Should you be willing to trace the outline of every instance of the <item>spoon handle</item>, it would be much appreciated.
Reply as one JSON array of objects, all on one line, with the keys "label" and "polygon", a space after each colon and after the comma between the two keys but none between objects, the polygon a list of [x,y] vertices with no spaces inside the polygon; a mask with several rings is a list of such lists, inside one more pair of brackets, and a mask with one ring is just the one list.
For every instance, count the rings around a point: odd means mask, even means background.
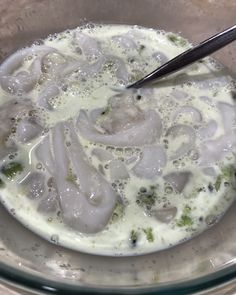
[{"label": "spoon handle", "polygon": [[139,88],[143,86],[149,82],[154,81],[163,77],[179,70],[207,56],[223,47],[232,42],[236,39],[236,25],[235,25],[217,34],[202,42],[198,45],[192,48],[191,48],[172,59],[143,78],[136,82],[132,84],[127,86],[127,88]]}]

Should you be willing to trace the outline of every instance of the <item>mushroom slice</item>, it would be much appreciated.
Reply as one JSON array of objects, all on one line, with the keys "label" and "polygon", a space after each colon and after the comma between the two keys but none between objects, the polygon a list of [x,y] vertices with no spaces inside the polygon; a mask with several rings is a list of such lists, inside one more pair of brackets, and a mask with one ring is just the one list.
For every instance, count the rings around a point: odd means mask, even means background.
[{"label": "mushroom slice", "polygon": [[191,172],[183,171],[185,172],[173,172],[169,174],[168,174],[163,177],[165,181],[169,183],[178,193],[182,193],[186,185],[189,181],[190,177],[192,176]]},{"label": "mushroom slice", "polygon": [[28,190],[27,196],[32,199],[36,199],[40,198],[44,195],[45,189],[45,178],[43,174],[41,173],[35,172],[31,172],[27,177],[20,182],[20,184],[25,186],[29,189]]},{"label": "mushroom slice", "polygon": [[100,162],[107,162],[113,160],[114,158],[112,154],[106,150],[101,148],[95,148],[93,149],[91,154],[95,156]]},{"label": "mushroom slice", "polygon": [[22,143],[26,143],[35,138],[41,133],[43,129],[40,125],[33,121],[25,118],[18,123],[16,131],[16,140]]},{"label": "mushroom slice", "polygon": [[225,134],[213,140],[210,140],[203,142],[200,148],[200,157],[199,161],[200,165],[202,165],[207,166],[219,161],[220,160],[226,155],[233,150],[236,146],[236,130],[232,130],[232,131]]},{"label": "mushroom slice", "polygon": [[151,212],[151,216],[154,216],[157,220],[162,222],[165,223],[170,223],[175,217],[177,213],[177,208],[175,207],[168,207],[170,208],[165,208],[153,210]]},{"label": "mushroom slice", "polygon": [[129,174],[126,167],[124,163],[119,160],[112,160],[109,164],[110,172],[110,176],[112,181],[123,179],[125,179],[129,178]]},{"label": "mushroom slice", "polygon": [[80,31],[76,31],[74,35],[74,38],[73,43],[80,47],[84,55],[88,57],[97,57],[101,55],[101,48],[99,44],[96,39],[89,36],[90,35],[85,34]]},{"label": "mushroom slice", "polygon": [[[69,226],[83,233],[95,233],[104,229],[108,222],[113,212],[118,197],[111,187],[99,172],[92,166],[91,166],[81,145],[72,124],[63,123],[59,123],[54,127],[52,136],[53,142],[53,151],[55,168],[54,170],[55,180],[58,192],[63,221]],[[68,171],[70,167],[78,180],[79,186],[75,180],[68,178]],[[65,129],[67,129],[68,135],[70,137],[71,145],[65,147]]]},{"label": "mushroom slice", "polygon": [[187,154],[192,148],[194,146],[196,137],[195,132],[193,128],[187,125],[181,124],[170,127],[169,130],[168,128],[166,135],[169,139],[170,153],[170,159],[173,160],[177,159]]},{"label": "mushroom slice", "polygon": [[223,102],[219,102],[218,105],[219,110],[220,110],[224,127],[225,131],[228,132],[235,126],[236,122],[236,107],[233,105]]},{"label": "mushroom slice", "polygon": [[202,127],[198,130],[198,135],[199,133],[200,138],[205,139],[206,139],[210,138],[214,136],[217,130],[218,126],[215,120],[210,120],[206,125]]},{"label": "mushroom slice", "polygon": [[82,136],[88,140],[102,143],[108,145],[121,146],[119,147],[128,146],[138,146],[146,144],[151,144],[158,140],[161,134],[162,128],[161,120],[159,116],[155,111],[151,110],[144,112],[144,119],[134,125],[130,128],[111,134],[102,133],[98,131],[92,123],[87,114],[84,110],[81,110],[78,117],[77,124],[79,132]]},{"label": "mushroom slice", "polygon": [[144,178],[151,179],[157,176],[162,174],[162,169],[166,164],[166,154],[164,148],[160,146],[149,146],[145,147],[142,149],[142,153],[141,160],[137,163],[133,169],[134,173],[138,176]]},{"label": "mushroom slice", "polygon": [[[34,47],[22,49],[18,51],[5,60],[0,67],[0,84],[3,89],[7,92],[13,94],[25,92],[28,92],[33,89],[33,88],[38,81],[42,73],[41,68],[41,64],[42,58],[46,55],[51,52],[55,52],[57,50],[51,47],[43,46],[34,46]],[[37,56],[33,61],[29,67],[27,71],[19,71],[15,73],[22,65],[27,57],[31,56],[31,57],[36,55]]]},{"label": "mushroom slice", "polygon": [[202,121],[202,116],[200,112],[197,108],[190,106],[183,106],[177,110],[173,115],[172,119],[174,120],[178,120],[180,117],[184,117],[185,121],[187,118],[188,120],[190,116],[193,123],[198,123]]}]

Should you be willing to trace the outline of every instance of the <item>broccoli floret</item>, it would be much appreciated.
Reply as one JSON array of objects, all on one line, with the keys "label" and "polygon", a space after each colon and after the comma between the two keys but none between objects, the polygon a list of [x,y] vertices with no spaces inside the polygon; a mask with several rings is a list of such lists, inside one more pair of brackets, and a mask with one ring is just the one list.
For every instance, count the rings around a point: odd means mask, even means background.
[{"label": "broccoli floret", "polygon": [[187,39],[186,41],[183,37],[173,34],[169,34],[167,37],[169,40],[177,46],[183,47],[187,45]]},{"label": "broccoli floret", "polygon": [[177,222],[177,226],[182,227],[186,226],[190,226],[193,225],[193,221],[191,217],[189,216],[191,212],[191,207],[190,207],[187,205],[186,205],[183,210],[183,213],[181,217]]},{"label": "broccoli floret", "polygon": [[116,65],[116,64],[113,60],[109,60],[104,64],[104,68],[108,70],[112,70]]},{"label": "broccoli floret", "polygon": [[143,229],[144,234],[145,232],[146,238],[148,241],[149,242],[153,242],[154,241],[154,237],[152,228],[150,226],[149,228]]},{"label": "broccoli floret", "polygon": [[191,207],[190,207],[187,205],[186,205],[183,210],[183,214],[185,215],[189,215],[191,212]]},{"label": "broccoli floret", "polygon": [[218,175],[215,183],[215,190],[218,192],[220,188],[222,181],[222,175]]},{"label": "broccoli floret", "polygon": [[194,225],[193,224],[193,220],[187,215],[182,215],[180,219],[178,220],[177,225],[177,226],[181,227]]},{"label": "broccoli floret", "polygon": [[234,166],[232,165],[227,165],[229,166],[222,167],[221,172],[222,170],[222,175],[224,179],[229,180],[234,176],[235,170]]},{"label": "broccoli floret", "polygon": [[137,231],[133,230],[131,230],[129,239],[132,247],[136,247],[138,238],[139,235]]},{"label": "broccoli floret", "polygon": [[116,205],[113,213],[111,219],[112,222],[115,222],[124,216],[125,212],[125,206],[119,202],[118,201]]},{"label": "broccoli floret", "polygon": [[0,188],[2,188],[6,185],[5,184],[1,178],[0,180]]},{"label": "broccoli floret", "polygon": [[220,190],[221,185],[223,181],[230,182],[231,182],[233,175],[234,177],[235,169],[233,165],[228,165],[221,168],[221,174],[218,175],[215,182],[214,187],[217,192]]},{"label": "broccoli floret", "polygon": [[136,203],[141,207],[145,208],[147,210],[151,210],[151,208],[155,205],[157,198],[156,187],[154,186],[149,186],[151,187],[147,190],[146,188],[141,187],[139,191],[136,199]]},{"label": "broccoli floret", "polygon": [[135,70],[132,70],[131,78],[131,82],[134,81],[136,81],[142,78],[143,76],[143,72],[137,69],[133,69]]},{"label": "broccoli floret", "polygon": [[69,169],[68,172],[67,176],[66,176],[65,180],[69,182],[76,183],[77,178],[75,174],[74,175],[71,169]]},{"label": "broccoli floret", "polygon": [[23,171],[23,167],[21,163],[17,162],[11,162],[7,164],[2,166],[1,170],[2,174],[4,174],[7,178],[12,179],[16,174],[21,172]]}]

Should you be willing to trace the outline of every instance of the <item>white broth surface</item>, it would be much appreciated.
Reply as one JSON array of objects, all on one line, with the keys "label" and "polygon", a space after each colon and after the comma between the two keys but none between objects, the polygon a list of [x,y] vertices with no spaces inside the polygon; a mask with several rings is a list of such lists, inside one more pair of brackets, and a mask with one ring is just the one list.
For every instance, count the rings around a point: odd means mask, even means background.
[{"label": "white broth surface", "polygon": [[192,46],[187,40],[176,34],[136,26],[114,25],[88,25],[53,35],[11,55],[0,66],[0,198],[5,207],[24,225],[44,238],[54,243],[84,252],[106,255],[136,255],[168,248],[193,237],[216,223],[235,199],[236,101],[235,82],[224,69],[211,59],[206,58],[155,84],[138,90],[125,87]]}]

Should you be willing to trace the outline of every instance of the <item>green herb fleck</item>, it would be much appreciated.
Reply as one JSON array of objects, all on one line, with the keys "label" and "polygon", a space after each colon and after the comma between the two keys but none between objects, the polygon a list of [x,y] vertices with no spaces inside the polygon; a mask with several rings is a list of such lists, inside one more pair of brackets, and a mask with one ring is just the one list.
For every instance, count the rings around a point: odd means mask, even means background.
[{"label": "green herb fleck", "polygon": [[136,247],[138,238],[138,232],[134,230],[132,230],[130,234],[129,241],[130,239],[131,245],[132,247]]},{"label": "green herb fleck", "polygon": [[222,180],[222,175],[218,175],[214,186],[215,186],[215,190],[218,192],[221,186]]},{"label": "green herb fleck", "polygon": [[230,180],[234,175],[235,169],[233,165],[230,165],[222,167],[222,170],[221,168],[223,178],[228,179],[226,180]]},{"label": "green herb fleck", "polygon": [[205,189],[204,187],[201,187],[197,189],[197,193],[198,191],[199,193],[206,190]]},{"label": "green herb fleck", "polygon": [[156,185],[150,185],[150,190],[154,191],[155,190],[159,187]]},{"label": "green herb fleck", "polygon": [[141,44],[139,47],[139,54],[141,52],[146,48],[145,45]]},{"label": "green herb fleck", "polygon": [[76,182],[77,178],[75,174],[74,175],[70,169],[65,179],[66,181],[74,183]]},{"label": "green herb fleck", "polygon": [[222,167],[221,168],[221,173],[218,175],[214,184],[210,183],[208,185],[208,190],[211,192],[215,190],[217,192],[219,191],[222,183],[226,186],[232,185],[232,181],[235,174],[235,169],[233,165],[232,164]]},{"label": "green herb fleck", "polygon": [[234,166],[232,165],[228,165],[221,168],[221,174],[218,175],[216,179],[216,181],[214,185],[216,191],[218,192],[220,189],[221,185],[223,181],[229,182],[229,185],[232,181],[232,177],[234,176],[235,170]]},{"label": "green herb fleck", "polygon": [[133,62],[134,64],[135,60],[134,58],[130,58],[129,57],[128,62],[132,64]]},{"label": "green herb fleck", "polygon": [[23,166],[18,162],[11,162],[7,164],[2,166],[1,171],[7,178],[11,179],[18,173],[22,172],[23,170]]},{"label": "green herb fleck", "polygon": [[149,228],[143,229],[144,234],[145,232],[146,238],[148,241],[149,242],[153,242],[154,241],[154,237],[152,228],[150,226]]},{"label": "green herb fleck", "polygon": [[152,186],[148,189],[141,187],[137,195],[136,202],[139,206],[144,208],[147,210],[151,210],[152,206],[154,206],[156,202],[157,198],[156,189],[156,187]]},{"label": "green herb fleck", "polygon": [[125,206],[119,202],[118,201],[116,205],[113,213],[111,219],[112,222],[115,222],[124,216],[125,210]]},{"label": "green herb fleck", "polygon": [[187,215],[182,215],[178,222],[177,221],[177,226],[182,227],[186,226],[190,226],[193,225],[193,220]]},{"label": "green herb fleck", "polygon": [[0,180],[0,188],[2,188],[6,185],[5,184],[1,178]]},{"label": "green herb fleck", "polygon": [[173,34],[169,34],[167,37],[169,40],[177,46],[183,47],[187,45],[187,40],[180,36]]},{"label": "green herb fleck", "polygon": [[183,210],[183,214],[185,215],[189,215],[191,212],[191,207],[190,207],[187,205],[186,205]]},{"label": "green herb fleck", "polygon": [[234,91],[231,91],[231,95],[233,100],[236,100],[236,90],[232,90]]},{"label": "green herb fleck", "polygon": [[110,60],[109,60],[104,64],[104,68],[108,70],[112,70],[116,65],[116,63],[114,61]]},{"label": "green herb fleck", "polygon": [[131,82],[136,81],[142,78],[143,76],[143,72],[137,69],[133,69],[132,71],[131,78]]},{"label": "green herb fleck", "polygon": [[60,37],[59,40],[61,40],[66,39],[66,35],[65,37],[64,35]]}]

